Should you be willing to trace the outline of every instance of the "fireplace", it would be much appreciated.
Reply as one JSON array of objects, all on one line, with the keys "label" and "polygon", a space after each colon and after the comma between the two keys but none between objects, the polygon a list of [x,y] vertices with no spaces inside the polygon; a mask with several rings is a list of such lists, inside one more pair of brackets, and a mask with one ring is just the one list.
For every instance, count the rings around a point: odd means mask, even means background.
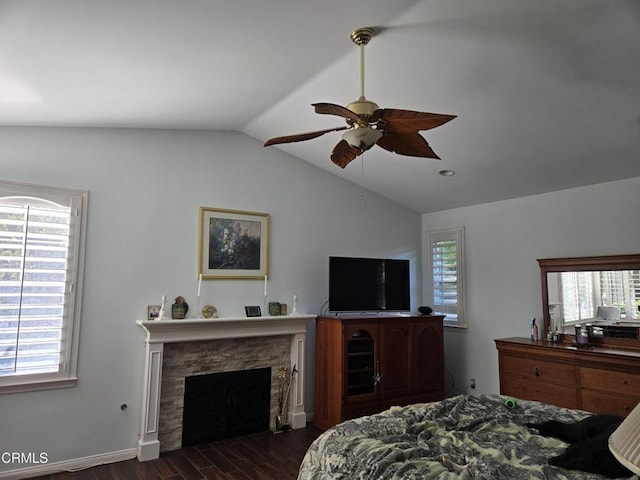
[{"label": "fireplace", "polygon": [[271,368],[261,368],[249,370],[190,376],[185,379],[182,431],[182,447],[184,447],[244,434],[268,430],[270,422],[270,412]]},{"label": "fireplace", "polygon": [[187,383],[191,377],[198,377],[212,374],[242,372],[265,368],[269,369],[271,373],[269,381],[269,420],[266,428],[275,429],[278,403],[278,390],[279,382],[277,377],[278,367],[283,364],[289,365],[291,356],[291,339],[286,334],[276,336],[221,339],[193,342],[179,342],[166,344],[164,348],[159,410],[158,437],[161,452],[176,450],[183,446],[183,423]]},{"label": "fireplace", "polygon": [[[295,366],[297,373],[291,386],[288,421],[291,428],[304,428],[307,420],[304,403],[305,365],[304,350],[307,324],[316,316],[296,314],[284,316],[247,317],[151,321],[136,321],[137,325],[145,332],[145,364],[142,391],[143,396],[140,431],[138,446],[138,460],[143,461],[159,458],[160,451],[176,449],[182,445],[182,432],[185,378],[216,373],[240,371],[269,367],[271,371],[270,429],[274,427],[278,392],[277,366],[284,364],[291,369]],[[279,352],[274,358],[270,352]]]}]

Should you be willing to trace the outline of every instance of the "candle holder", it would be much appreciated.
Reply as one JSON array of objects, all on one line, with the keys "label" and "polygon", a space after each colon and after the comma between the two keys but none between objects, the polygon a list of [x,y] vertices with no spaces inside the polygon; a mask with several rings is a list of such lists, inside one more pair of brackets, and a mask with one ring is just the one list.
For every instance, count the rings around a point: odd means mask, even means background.
[{"label": "candle holder", "polygon": [[203,308],[200,295],[198,295],[197,298],[197,302],[195,314],[195,317],[199,319],[202,319],[204,315],[203,314]]}]

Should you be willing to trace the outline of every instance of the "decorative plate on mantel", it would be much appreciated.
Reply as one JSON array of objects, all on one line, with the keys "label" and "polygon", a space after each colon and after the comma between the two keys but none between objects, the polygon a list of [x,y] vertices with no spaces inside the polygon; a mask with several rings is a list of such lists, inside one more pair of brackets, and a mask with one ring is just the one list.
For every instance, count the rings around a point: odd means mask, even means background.
[{"label": "decorative plate on mantel", "polygon": [[202,309],[202,314],[204,318],[217,318],[217,310],[215,306],[209,305],[205,305]]}]

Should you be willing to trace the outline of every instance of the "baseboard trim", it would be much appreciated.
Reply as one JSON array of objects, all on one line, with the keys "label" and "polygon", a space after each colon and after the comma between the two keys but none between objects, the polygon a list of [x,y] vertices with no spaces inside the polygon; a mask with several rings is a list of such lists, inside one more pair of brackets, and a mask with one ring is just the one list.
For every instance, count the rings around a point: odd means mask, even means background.
[{"label": "baseboard trim", "polygon": [[11,479],[22,479],[62,472],[72,472],[92,467],[131,459],[136,457],[137,453],[136,448],[95,455],[57,462],[55,462],[6,471],[0,472],[0,479],[4,478]]}]

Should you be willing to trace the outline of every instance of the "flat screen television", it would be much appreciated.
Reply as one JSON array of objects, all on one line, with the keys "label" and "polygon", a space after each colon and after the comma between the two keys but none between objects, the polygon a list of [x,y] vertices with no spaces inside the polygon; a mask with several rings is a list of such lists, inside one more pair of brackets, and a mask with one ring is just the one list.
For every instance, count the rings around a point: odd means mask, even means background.
[{"label": "flat screen television", "polygon": [[345,257],[339,257],[331,256],[329,260],[329,310],[335,312],[378,311],[410,311],[410,261],[403,259],[388,259]]}]

